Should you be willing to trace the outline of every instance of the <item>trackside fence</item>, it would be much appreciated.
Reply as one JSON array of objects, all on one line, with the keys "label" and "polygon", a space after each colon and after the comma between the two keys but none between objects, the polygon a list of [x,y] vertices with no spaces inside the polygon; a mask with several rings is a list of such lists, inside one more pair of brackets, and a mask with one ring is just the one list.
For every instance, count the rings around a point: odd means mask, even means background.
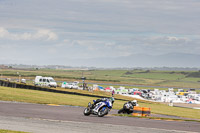
[{"label": "trackside fence", "polygon": [[[93,95],[80,93],[74,92],[73,92],[58,90],[50,88],[38,86],[30,85],[19,83],[13,82],[2,80],[0,80],[0,86],[15,88],[28,89],[33,90],[44,91],[57,93],[68,94],[77,95],[84,96],[93,97],[102,98],[106,96]],[[127,100],[115,98],[116,100],[120,100],[127,101]]]}]

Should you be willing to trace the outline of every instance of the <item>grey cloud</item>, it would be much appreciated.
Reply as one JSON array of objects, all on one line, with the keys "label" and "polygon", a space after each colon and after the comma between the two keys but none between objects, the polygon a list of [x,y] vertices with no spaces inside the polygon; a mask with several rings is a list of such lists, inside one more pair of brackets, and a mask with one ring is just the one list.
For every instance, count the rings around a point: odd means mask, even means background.
[{"label": "grey cloud", "polygon": [[[97,0],[93,1],[89,0],[61,0],[57,1],[53,0],[22,0],[18,1],[10,0],[0,0],[0,25],[4,28],[0,28],[0,48],[1,53],[4,51],[10,53],[10,57],[15,58],[13,54],[10,52],[8,47],[14,47],[16,56],[34,58],[34,50],[37,51],[39,57],[45,54],[50,58],[58,57],[71,58],[77,58],[81,57],[85,58],[102,57],[108,57],[127,56],[133,54],[141,54],[145,53],[150,54],[160,54],[174,52],[182,52],[199,54],[200,47],[200,31],[198,27],[200,27],[200,18],[198,17],[200,13],[200,1],[196,0],[169,0],[165,1],[157,0]],[[23,51],[25,48],[26,52]]]},{"label": "grey cloud", "polygon": [[52,40],[56,40],[58,38],[56,34],[53,32],[49,30],[45,29],[40,29],[35,33],[14,33],[10,32],[6,29],[2,27],[0,27],[0,39],[16,40],[30,40],[39,39]]}]

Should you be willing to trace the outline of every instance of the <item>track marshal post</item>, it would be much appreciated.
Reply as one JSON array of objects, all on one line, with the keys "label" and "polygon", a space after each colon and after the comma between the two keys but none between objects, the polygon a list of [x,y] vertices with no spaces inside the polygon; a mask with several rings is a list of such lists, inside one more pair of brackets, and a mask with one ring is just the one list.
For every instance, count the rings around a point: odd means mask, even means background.
[{"label": "track marshal post", "polygon": [[81,78],[83,82],[83,90],[85,90],[86,86],[85,82],[86,78],[87,77],[81,77]]}]

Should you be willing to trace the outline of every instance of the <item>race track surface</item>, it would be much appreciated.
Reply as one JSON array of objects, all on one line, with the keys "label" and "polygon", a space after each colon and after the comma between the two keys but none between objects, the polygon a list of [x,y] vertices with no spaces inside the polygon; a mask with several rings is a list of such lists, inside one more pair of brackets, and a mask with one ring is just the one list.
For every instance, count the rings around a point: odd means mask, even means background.
[{"label": "race track surface", "polygon": [[115,110],[111,110],[108,116],[102,117],[98,117],[94,115],[86,116],[83,115],[84,107],[64,106],[55,106],[36,104],[0,101],[0,129],[8,129],[22,131],[41,133],[56,133],[54,132],[61,133],[77,133],[81,132],[86,133],[91,132],[96,133],[101,132],[115,132],[120,133],[129,132],[148,133],[152,132],[152,133],[187,132],[200,132],[200,123],[198,122],[174,121],[154,120],[137,118],[127,117],[111,116],[110,114],[115,114],[118,112]]}]

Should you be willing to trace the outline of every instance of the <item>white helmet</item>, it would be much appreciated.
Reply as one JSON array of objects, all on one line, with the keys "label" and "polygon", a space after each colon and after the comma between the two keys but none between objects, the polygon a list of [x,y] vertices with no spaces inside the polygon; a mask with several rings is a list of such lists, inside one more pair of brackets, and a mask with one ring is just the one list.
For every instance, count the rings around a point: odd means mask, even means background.
[{"label": "white helmet", "polygon": [[133,100],[132,102],[131,100],[132,105],[136,106],[137,104],[137,100]]}]

